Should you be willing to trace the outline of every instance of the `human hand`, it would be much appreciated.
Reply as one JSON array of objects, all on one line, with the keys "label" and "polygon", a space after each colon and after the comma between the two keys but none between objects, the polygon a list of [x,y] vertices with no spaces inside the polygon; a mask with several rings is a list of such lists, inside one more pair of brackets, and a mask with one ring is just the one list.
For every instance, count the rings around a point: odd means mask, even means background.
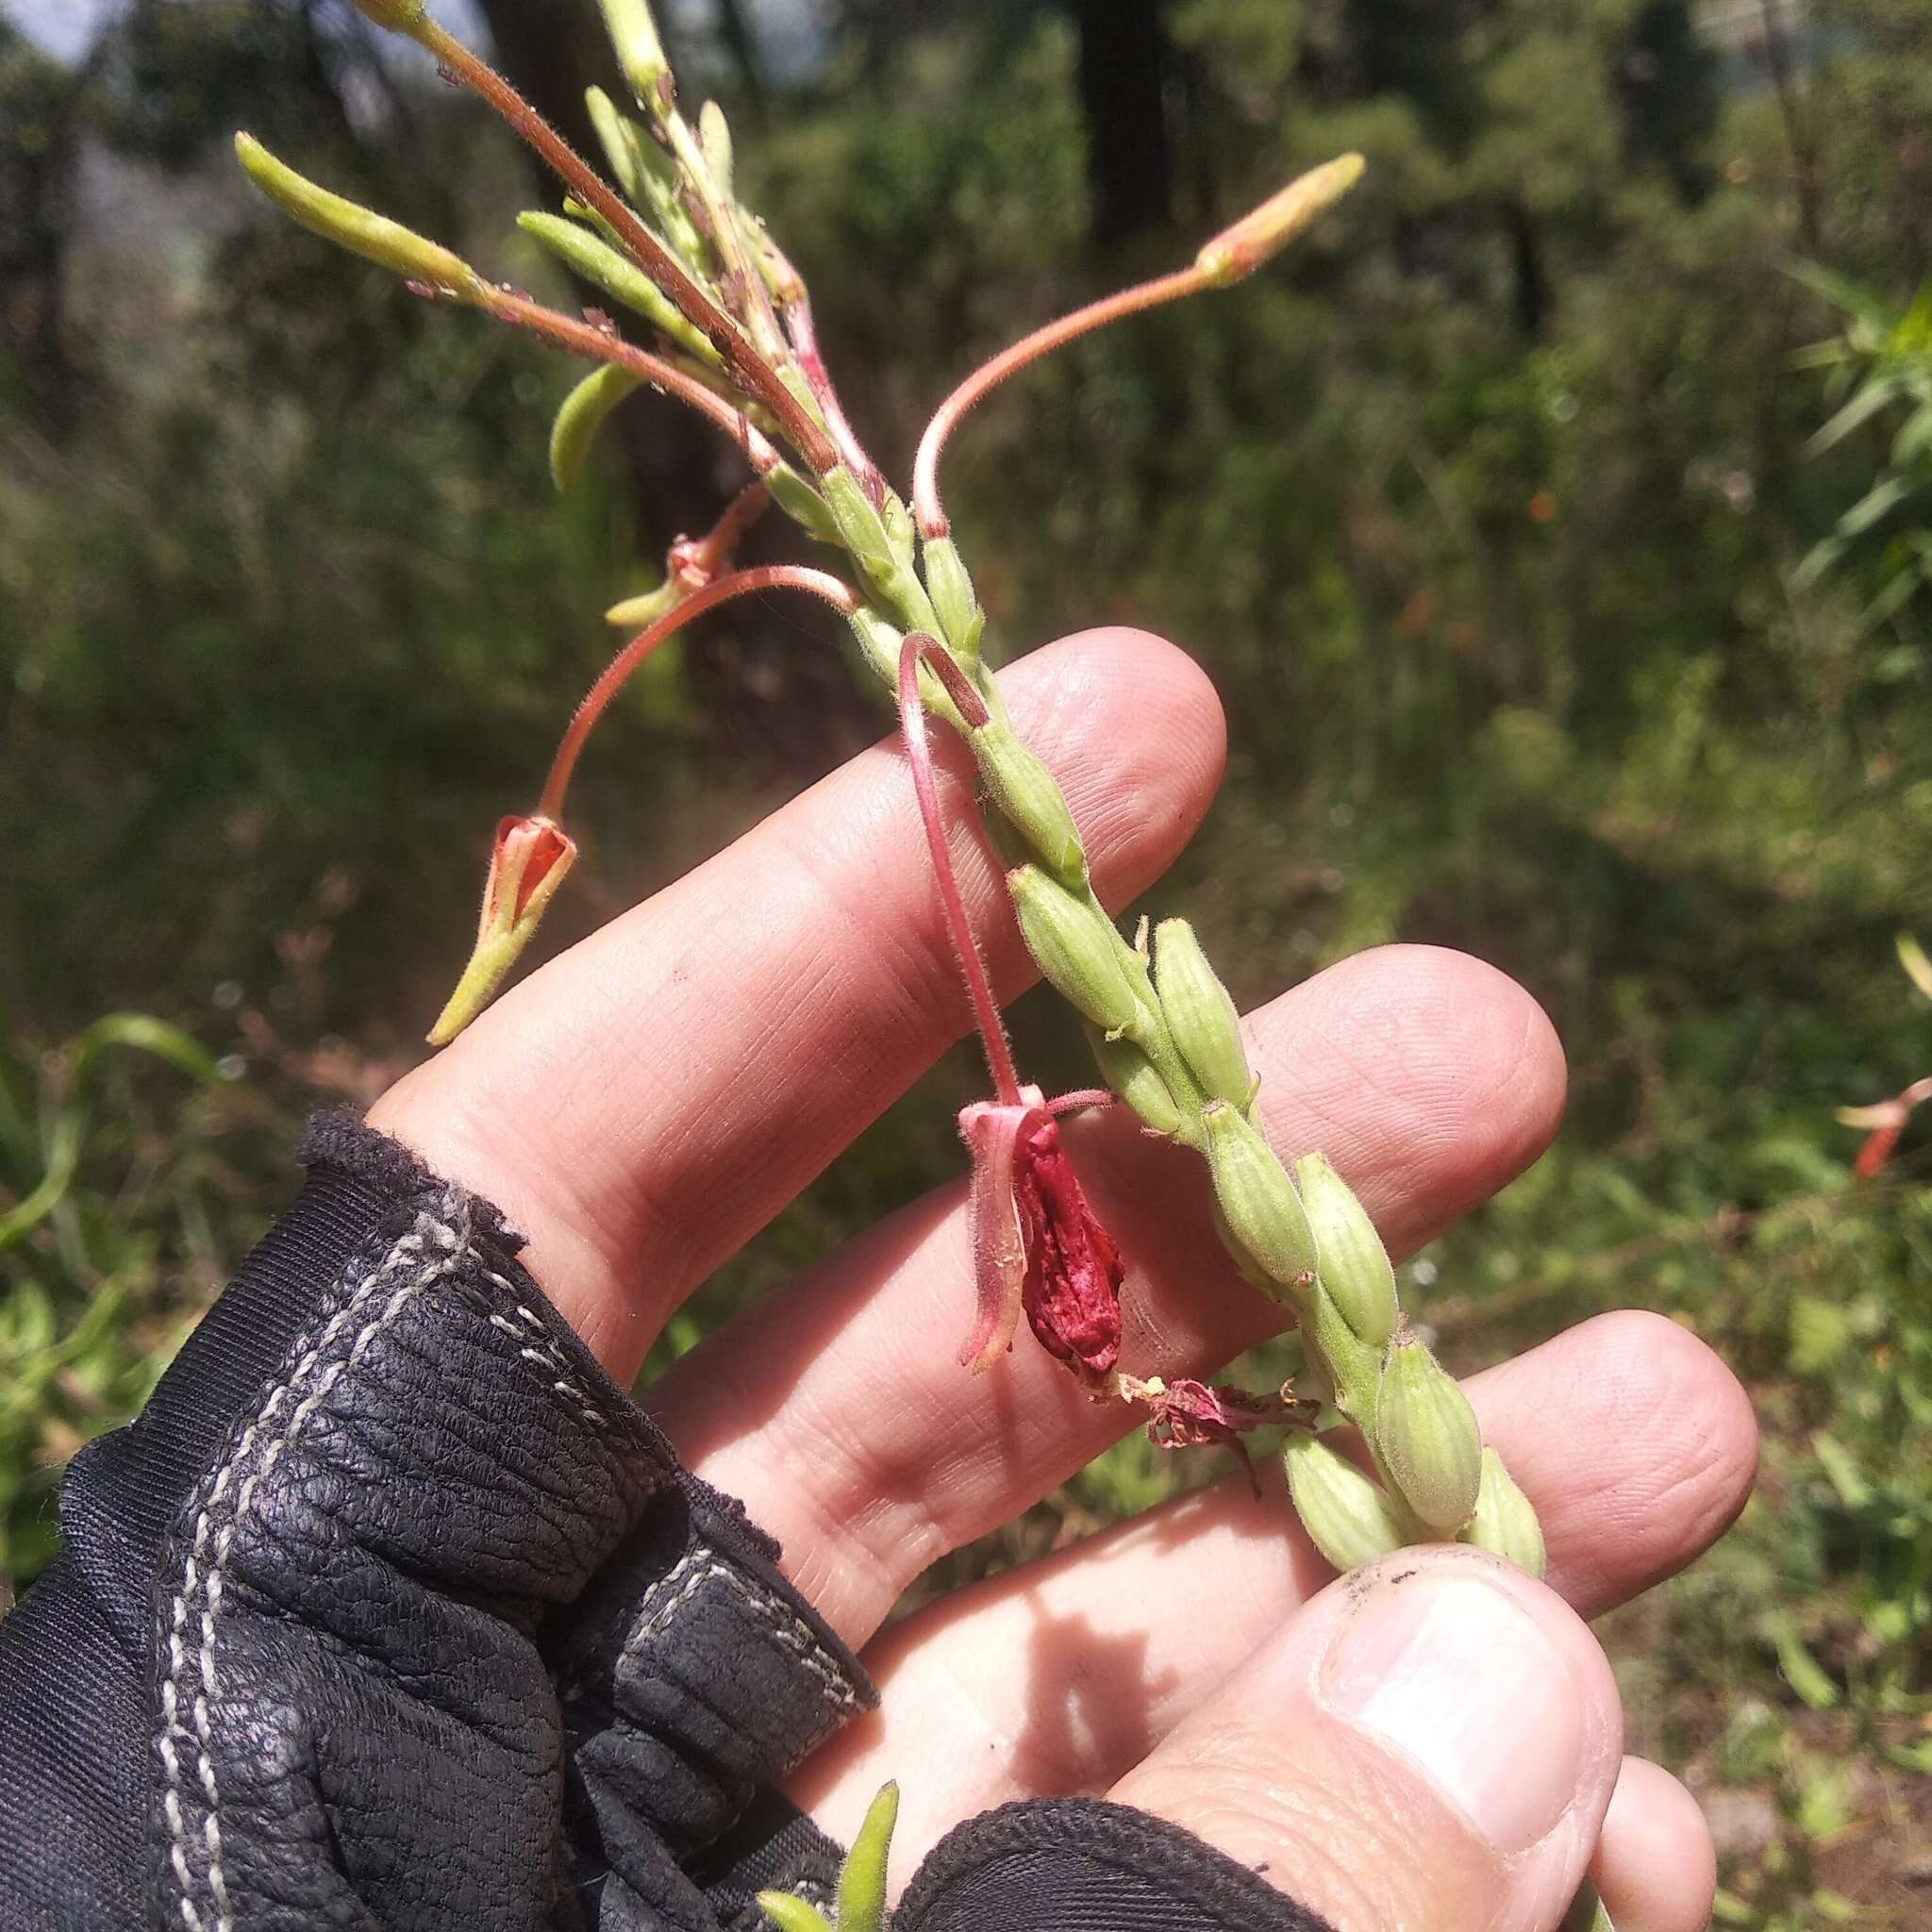
[{"label": "human hand", "polygon": [[[882,1778],[901,1781],[900,1872],[961,1818],[1013,1798],[1102,1792],[1177,1823],[1274,1877],[1341,1927],[1555,1924],[1589,1857],[1621,1932],[1703,1924],[1712,1882],[1709,1843],[1689,1795],[1656,1767],[1623,1758],[1615,1685],[1574,1611],[1592,1616],[1684,1565],[1722,1532],[1749,1489],[1756,1438],[1742,1391],[1711,1355],[1675,1324],[1637,1314],[1604,1317],[1470,1383],[1478,1416],[1543,1520],[1549,1589],[1467,1550],[1411,1550],[1334,1587],[1285,1508],[1256,1507],[1242,1485],[1191,1497],[948,1599],[878,1635],[900,1591],[935,1558],[1008,1521],[1106,1446],[1120,1415],[1088,1404],[1026,1341],[985,1378],[962,1375],[952,1354],[974,1297],[959,1188],[912,1205],[703,1342],[651,1390],[646,1402],[688,1463],[782,1541],[791,1582],[872,1668],[884,1702],[794,1774],[791,1793],[835,1838],[846,1838]],[[381,1102],[370,1118],[444,1174],[495,1202],[530,1238],[524,1258],[551,1299],[622,1383],[683,1297],[808,1181],[966,1026],[902,763],[883,745],[824,782],[708,865],[542,969]],[[1251,1018],[1260,1122],[1284,1154],[1322,1146],[1370,1207],[1398,1257],[1528,1164],[1554,1131],[1562,1093],[1560,1051],[1534,1002],[1488,968],[1452,954],[1394,947],[1345,961]],[[1062,642],[1003,679],[1020,729],[1062,780],[1108,904],[1136,896],[1175,854],[1207,807],[1222,762],[1220,713],[1199,672],[1154,641],[1114,631]],[[1209,1256],[1205,1191],[1121,1119],[1067,1128],[1088,1191],[1127,1257],[1127,1359],[1141,1372],[1207,1373],[1279,1324],[1280,1311]],[[964,853],[961,879],[1005,993],[1027,972],[990,862]]]}]

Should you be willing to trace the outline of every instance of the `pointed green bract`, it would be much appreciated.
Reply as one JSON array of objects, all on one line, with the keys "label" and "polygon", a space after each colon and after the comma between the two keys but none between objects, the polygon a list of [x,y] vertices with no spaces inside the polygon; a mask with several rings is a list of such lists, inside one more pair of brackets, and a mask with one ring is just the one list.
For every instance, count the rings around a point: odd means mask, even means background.
[{"label": "pointed green bract", "polygon": [[898,1783],[889,1780],[875,1794],[841,1868],[838,1890],[838,1932],[884,1932],[889,1850],[900,1803]]},{"label": "pointed green bract", "polygon": [[990,794],[1002,814],[1024,837],[1032,856],[1037,857],[1061,884],[1078,892],[1086,887],[1086,862],[1078,831],[1061,790],[1041,759],[1019,739],[1003,716],[995,716],[971,734],[971,742]]},{"label": "pointed green bract", "polygon": [[1544,1574],[1546,1563],[1545,1542],[1536,1510],[1507,1471],[1495,1449],[1484,1445],[1480,1481],[1474,1514],[1459,1533],[1459,1540],[1501,1557],[1540,1579]]},{"label": "pointed green bract", "polygon": [[1124,974],[1116,950],[1117,936],[1106,915],[1091,899],[1072,892],[1041,866],[1027,863],[1009,872],[1008,883],[1024,942],[1049,982],[1093,1024],[1116,1035],[1130,1025],[1144,1009]]}]

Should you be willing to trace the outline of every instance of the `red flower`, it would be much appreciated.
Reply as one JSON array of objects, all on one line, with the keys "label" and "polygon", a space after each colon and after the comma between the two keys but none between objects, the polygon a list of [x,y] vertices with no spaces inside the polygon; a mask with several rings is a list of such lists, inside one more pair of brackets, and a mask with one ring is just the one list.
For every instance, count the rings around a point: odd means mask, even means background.
[{"label": "red flower", "polygon": [[977,1103],[961,1111],[960,1128],[974,1158],[972,1213],[978,1307],[974,1328],[961,1351],[960,1361],[981,1373],[1008,1349],[1023,1310],[1039,1341],[1094,1395],[1107,1393],[1122,1343],[1119,1300],[1124,1272],[1117,1246],[1091,1210],[1058,1137],[1057,1125],[1038,1087],[1022,1087],[1018,1104]]}]

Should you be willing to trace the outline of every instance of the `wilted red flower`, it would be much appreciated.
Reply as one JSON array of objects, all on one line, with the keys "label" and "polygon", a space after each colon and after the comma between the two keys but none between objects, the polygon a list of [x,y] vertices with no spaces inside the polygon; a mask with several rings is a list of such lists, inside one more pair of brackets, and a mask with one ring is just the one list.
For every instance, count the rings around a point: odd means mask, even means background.
[{"label": "wilted red flower", "polygon": [[488,1000],[535,930],[544,909],[576,856],[576,844],[551,818],[537,814],[506,816],[497,825],[473,955],[428,1038],[431,1044],[442,1044],[463,1028]]},{"label": "wilted red flower", "polygon": [[974,1328],[961,1351],[960,1361],[981,1373],[1008,1349],[1023,1311],[1039,1341],[1093,1394],[1106,1393],[1120,1353],[1119,1298],[1124,1272],[1117,1247],[1090,1208],[1059,1139],[1056,1123],[1038,1087],[1022,1087],[1018,1104],[977,1103],[961,1111],[960,1128],[974,1158],[972,1212],[978,1306]]},{"label": "wilted red flower", "polygon": [[1120,1394],[1149,1407],[1148,1438],[1158,1446],[1174,1449],[1218,1442],[1226,1445],[1241,1462],[1257,1497],[1260,1489],[1241,1434],[1257,1426],[1310,1425],[1320,1405],[1292,1397],[1286,1389],[1260,1396],[1228,1385],[1208,1385],[1191,1378],[1138,1378],[1123,1374],[1117,1379]]}]

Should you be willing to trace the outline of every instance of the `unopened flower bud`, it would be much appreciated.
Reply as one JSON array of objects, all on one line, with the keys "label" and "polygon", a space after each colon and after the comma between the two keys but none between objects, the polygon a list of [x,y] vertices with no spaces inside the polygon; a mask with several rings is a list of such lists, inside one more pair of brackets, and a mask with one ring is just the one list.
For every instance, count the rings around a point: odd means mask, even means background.
[{"label": "unopened flower bud", "polygon": [[1109,1038],[1098,1027],[1088,1027],[1088,1038],[1101,1071],[1109,1087],[1150,1129],[1172,1138],[1181,1135],[1185,1121],[1163,1077],[1146,1055],[1129,1041]]},{"label": "unopened flower bud", "polygon": [[1008,883],[1024,940],[1047,980],[1084,1016],[1104,1030],[1116,1033],[1131,1024],[1143,1008],[1124,975],[1117,950],[1118,937],[1103,910],[1090,896],[1074,894],[1039,865],[1024,864],[1008,873]]},{"label": "unopened flower bud", "polygon": [[1307,1533],[1325,1559],[1338,1571],[1347,1573],[1404,1546],[1404,1525],[1380,1487],[1314,1435],[1290,1435],[1284,1445],[1284,1460],[1291,1500]]},{"label": "unopened flower bud", "polygon": [[576,384],[564,400],[553,424],[549,444],[549,461],[554,483],[559,491],[567,491],[580,470],[584,458],[599,426],[609,413],[640,386],[641,377],[616,365],[602,365]]},{"label": "unopened flower bud", "polygon": [[734,161],[731,137],[725,116],[716,101],[708,99],[702,104],[698,124],[699,145],[720,199],[728,203],[735,200],[733,182]]},{"label": "unopened flower bud", "polygon": [[1424,1524],[1439,1531],[1457,1530],[1475,1510],[1482,1474],[1482,1440],[1474,1413],[1462,1391],[1411,1330],[1399,1330],[1385,1357],[1375,1407],[1374,1441],[1390,1478],[1405,1503]]},{"label": "unopened flower bud", "polygon": [[603,616],[607,623],[618,627],[633,631],[641,630],[666,615],[691,593],[675,576],[667,575],[666,579],[655,589],[624,600],[607,608]]},{"label": "unopened flower bud", "polygon": [[1501,1557],[1539,1578],[1544,1574],[1546,1558],[1544,1539],[1536,1510],[1507,1471],[1495,1449],[1485,1444],[1482,1455],[1481,1475],[1474,1515],[1459,1533],[1459,1540]]},{"label": "unopened flower bud", "polygon": [[457,986],[427,1037],[433,1046],[447,1043],[481,1011],[535,930],[548,903],[575,858],[576,845],[552,820],[540,816],[509,816],[498,823],[475,948]]},{"label": "unopened flower bud", "polygon": [[1041,860],[1059,883],[1077,891],[1085,890],[1087,868],[1078,830],[1060,787],[1040,758],[1018,738],[1003,716],[991,716],[970,735],[970,743],[988,790],[1002,815],[1023,835],[1031,855]]},{"label": "unopened flower bud", "polygon": [[280,161],[245,131],[235,136],[236,156],[254,183],[297,223],[327,240],[402,276],[464,300],[476,300],[483,292],[483,284],[473,269],[452,251],[387,218],[324,189]]},{"label": "unopened flower bud", "polygon": [[1198,253],[1195,264],[1211,287],[1224,287],[1250,275],[1302,232],[1346,193],[1359,178],[1365,164],[1359,153],[1348,153],[1308,171],[1208,242]]},{"label": "unopened flower bud", "polygon": [[1154,934],[1153,984],[1168,1027],[1180,1055],[1207,1094],[1244,1112],[1254,1093],[1254,1082],[1241,1037],[1239,1015],[1233,1000],[1214,972],[1189,923],[1178,918],[1160,922]]},{"label": "unopened flower bud", "polygon": [[1324,1155],[1311,1152],[1297,1162],[1294,1175],[1321,1253],[1321,1279],[1354,1334],[1366,1345],[1378,1351],[1392,1338],[1397,1324],[1398,1304],[1394,1274],[1385,1248],[1366,1210]]},{"label": "unopened flower bud", "polygon": [[944,639],[969,670],[975,658],[985,616],[978,604],[966,567],[950,537],[926,541],[922,553],[925,584]]},{"label": "unopened flower bud", "polygon": [[1261,1135],[1234,1106],[1218,1099],[1209,1103],[1201,1115],[1208,1164],[1219,1207],[1238,1242],[1267,1274],[1278,1298],[1284,1289],[1299,1292],[1312,1282],[1319,1259],[1315,1239],[1294,1185]]},{"label": "unopened flower bud", "polygon": [[599,0],[607,29],[625,78],[640,103],[656,115],[666,106],[658,89],[670,80],[670,71],[647,0]]}]

